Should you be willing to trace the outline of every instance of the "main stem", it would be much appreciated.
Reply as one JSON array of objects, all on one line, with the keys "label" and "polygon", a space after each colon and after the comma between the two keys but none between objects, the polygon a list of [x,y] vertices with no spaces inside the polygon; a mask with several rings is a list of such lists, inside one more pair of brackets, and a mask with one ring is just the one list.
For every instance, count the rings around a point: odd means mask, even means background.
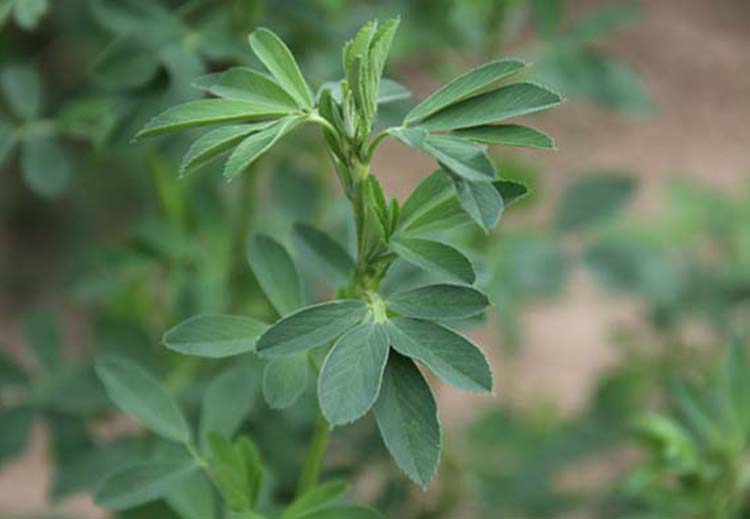
[{"label": "main stem", "polygon": [[322,467],[330,437],[330,426],[321,414],[317,420],[314,435],[309,447],[307,457],[303,466],[301,475],[298,484],[297,495],[300,496],[315,487],[318,481]]}]

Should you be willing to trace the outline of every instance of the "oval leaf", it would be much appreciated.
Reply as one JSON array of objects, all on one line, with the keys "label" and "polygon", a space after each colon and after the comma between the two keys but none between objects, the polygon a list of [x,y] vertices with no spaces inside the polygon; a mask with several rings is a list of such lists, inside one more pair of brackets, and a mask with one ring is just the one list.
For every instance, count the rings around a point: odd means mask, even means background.
[{"label": "oval leaf", "polygon": [[114,357],[105,357],[96,362],[96,373],[102,381],[110,398],[122,411],[138,420],[143,426],[164,437],[180,443],[188,443],[190,439],[190,429],[182,412],[175,401],[166,392],[158,381],[138,365],[126,359]]},{"label": "oval leaf", "polygon": [[203,135],[193,143],[188,150],[181,163],[179,172],[181,176],[186,174],[204,165],[224,152],[239,144],[244,138],[253,133],[268,127],[273,122],[262,122],[253,124],[224,126],[210,131]]},{"label": "oval leaf", "polygon": [[417,238],[400,238],[392,244],[394,251],[405,260],[419,267],[429,271],[435,271],[465,283],[472,284],[476,278],[473,267],[469,260],[459,251],[453,247],[441,242]]},{"label": "oval leaf", "polygon": [[276,105],[290,112],[298,108],[293,98],[273,80],[250,68],[236,67],[228,70],[219,76],[217,80],[207,89],[214,95],[228,99],[249,101],[269,105]]},{"label": "oval leaf", "polygon": [[369,410],[377,398],[388,356],[389,346],[387,334],[382,325],[372,322],[368,322],[355,327],[339,338],[327,356],[322,366],[318,382],[318,394],[321,410],[326,419],[333,425],[341,425],[354,422]]},{"label": "oval leaf", "polygon": [[346,250],[328,234],[310,225],[302,223],[298,223],[293,226],[293,240],[299,256],[318,270],[321,276],[332,281],[335,286],[348,282],[355,267],[354,261]]},{"label": "oval leaf", "polygon": [[544,133],[532,128],[515,124],[506,124],[508,125],[481,126],[456,130],[455,135],[462,138],[487,144],[495,144],[518,147],[523,147],[550,150],[556,149],[553,139]]},{"label": "oval leaf", "polygon": [[161,498],[177,481],[187,477],[199,467],[191,460],[176,462],[157,462],[141,463],[116,472],[105,479],[94,495],[95,502],[102,507],[112,510],[122,510],[140,505]]},{"label": "oval leaf", "polygon": [[230,156],[225,166],[223,173],[226,178],[231,180],[235,178],[245,171],[257,158],[269,149],[282,137],[296,126],[302,120],[298,117],[288,117],[279,120],[259,132],[252,134],[240,143]]},{"label": "oval leaf", "polygon": [[301,279],[292,258],[284,247],[274,239],[264,234],[258,234],[250,239],[247,250],[250,266],[266,296],[278,313],[282,316],[289,314],[303,306],[303,299]]},{"label": "oval leaf", "polygon": [[474,392],[492,392],[492,374],[486,359],[480,349],[464,337],[441,325],[430,321],[398,317],[390,320],[387,325],[388,333],[392,346],[401,354],[420,361],[426,365],[446,382],[458,388]]},{"label": "oval leaf", "polygon": [[525,63],[515,59],[505,59],[488,63],[474,69],[458,77],[442,87],[420,103],[406,115],[405,122],[410,123],[423,119],[436,112],[492,85],[518,72],[525,67]]},{"label": "oval leaf", "polygon": [[472,219],[487,233],[496,226],[504,207],[503,198],[493,184],[482,182],[471,182],[457,176],[453,175],[453,179],[456,190],[457,198],[461,206]]},{"label": "oval leaf", "polygon": [[386,304],[389,309],[405,317],[436,320],[445,319],[461,319],[471,317],[484,311],[490,305],[487,296],[477,289],[469,286],[446,284],[435,284],[421,287],[396,293],[387,298]]},{"label": "oval leaf", "polygon": [[291,52],[281,39],[271,31],[265,28],[259,28],[248,37],[252,50],[285,90],[296,100],[298,106],[310,109],[313,104],[312,94]]},{"label": "oval leaf", "polygon": [[451,130],[483,125],[501,121],[505,119],[538,112],[560,104],[561,100],[559,95],[541,86],[531,83],[518,83],[503,87],[493,91],[473,97],[454,105],[448,107],[438,112],[421,122],[420,126],[430,131]]},{"label": "oval leaf", "polygon": [[258,353],[265,356],[280,356],[310,349],[335,339],[351,328],[365,316],[368,306],[363,300],[337,300],[306,307],[280,320],[265,332],[258,341],[257,348]]},{"label": "oval leaf", "polygon": [[496,178],[496,172],[494,166],[485,154],[484,148],[466,140],[457,137],[445,135],[428,135],[422,143],[421,148],[432,156],[443,165],[457,175],[470,181],[483,182],[490,182]]},{"label": "oval leaf", "polygon": [[296,354],[273,358],[266,366],[263,375],[263,392],[265,400],[272,409],[285,409],[291,406],[306,390],[309,368],[308,354],[304,351]]},{"label": "oval leaf", "polygon": [[437,467],[441,446],[441,434],[435,400],[428,384],[412,360],[395,352],[391,352],[385,372],[379,396],[374,408],[377,425],[387,448],[402,470],[419,485],[426,486],[433,477]]},{"label": "oval leaf", "polygon": [[289,110],[281,109],[277,106],[254,102],[219,99],[203,99],[182,104],[168,109],[155,117],[136,135],[135,140],[184,130],[195,127],[228,122],[249,121],[279,117],[288,114]]},{"label": "oval leaf", "polygon": [[259,370],[249,359],[243,359],[221,372],[208,384],[201,403],[200,434],[201,441],[205,443],[209,434],[215,433],[227,438],[232,438],[240,427],[255,403],[259,386],[257,382]]},{"label": "oval leaf", "polygon": [[166,332],[163,338],[163,342],[169,349],[185,354],[211,358],[219,358],[241,354],[254,350],[257,340],[269,325],[248,317],[228,315],[212,315],[208,314],[195,316],[184,321]]}]

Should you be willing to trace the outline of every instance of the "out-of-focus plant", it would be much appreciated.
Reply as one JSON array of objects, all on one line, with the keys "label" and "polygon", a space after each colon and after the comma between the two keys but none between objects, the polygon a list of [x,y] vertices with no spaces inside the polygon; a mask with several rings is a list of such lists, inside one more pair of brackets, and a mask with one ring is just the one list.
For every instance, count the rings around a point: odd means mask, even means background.
[{"label": "out-of-focus plant", "polygon": [[674,412],[649,415],[638,420],[636,428],[641,445],[648,451],[646,459],[633,470],[624,484],[624,493],[634,501],[632,508],[639,511],[628,514],[628,518],[648,519],[659,517],[702,517],[714,519],[737,519],[746,516],[750,508],[748,497],[750,490],[748,451],[750,447],[750,407],[748,375],[750,371],[750,357],[747,344],[736,339],[730,346],[719,369],[715,370],[704,381],[694,384],[678,383],[672,394],[676,408]]}]

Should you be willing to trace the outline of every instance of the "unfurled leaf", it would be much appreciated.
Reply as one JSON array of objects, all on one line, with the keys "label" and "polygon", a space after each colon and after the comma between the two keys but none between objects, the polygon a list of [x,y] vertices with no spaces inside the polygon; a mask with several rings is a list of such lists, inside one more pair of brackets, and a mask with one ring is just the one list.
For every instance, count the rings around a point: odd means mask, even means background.
[{"label": "unfurled leaf", "polygon": [[170,488],[179,481],[189,476],[199,468],[192,459],[177,461],[155,461],[139,463],[120,470],[107,477],[94,493],[94,500],[98,505],[111,510],[121,510],[131,508],[163,497]]},{"label": "unfurled leaf", "polygon": [[207,132],[193,143],[181,162],[180,171],[181,176],[199,168],[240,143],[249,135],[264,129],[274,123],[270,121],[250,124],[224,126]]},{"label": "unfurled leaf", "polygon": [[181,519],[215,519],[215,513],[214,492],[210,482],[203,473],[196,471],[168,486],[164,498],[171,508],[177,512]]},{"label": "unfurled leaf", "polygon": [[564,194],[557,214],[557,226],[564,230],[571,230],[593,225],[609,219],[622,209],[631,198],[635,190],[636,185],[634,179],[622,173],[608,173],[604,172],[585,177],[571,184]]},{"label": "unfurled leaf", "polygon": [[312,94],[291,52],[281,39],[268,29],[261,28],[256,30],[250,35],[249,40],[252,50],[290,96],[294,98],[299,107],[308,109],[313,106]]},{"label": "unfurled leaf", "polygon": [[263,334],[257,344],[257,351],[262,355],[270,357],[286,355],[300,351],[304,351],[326,343],[337,338],[355,325],[366,315],[368,307],[366,302],[359,300],[337,300],[306,307],[282,319],[276,323]]},{"label": "unfurled leaf", "polygon": [[45,137],[32,137],[22,141],[21,154],[21,164],[24,181],[30,189],[41,196],[50,197],[56,197],[62,195],[68,188],[72,173],[72,168],[69,158],[65,151],[56,140]]},{"label": "unfurled leaf", "polygon": [[266,105],[276,105],[289,112],[295,111],[298,107],[294,99],[277,83],[261,73],[249,68],[237,67],[228,70],[220,75],[208,89],[209,92],[219,97],[229,99],[253,102]]},{"label": "unfurled leaf", "polygon": [[388,450],[404,472],[419,485],[426,486],[432,478],[437,468],[441,446],[441,433],[437,413],[437,407],[429,386],[411,359],[403,356],[396,352],[391,352],[384,375],[379,397],[374,407],[374,411],[378,427]]},{"label": "unfurled leaf", "polygon": [[465,100],[457,104],[452,105],[434,114],[420,123],[420,127],[433,131],[453,130],[489,124],[513,117],[530,114],[544,110],[560,104],[561,100],[559,95],[541,86],[531,83],[516,83]]},{"label": "unfurled leaf", "polygon": [[266,401],[271,408],[278,409],[285,409],[294,404],[307,388],[307,383],[310,367],[307,352],[298,353],[274,358],[266,365],[263,375],[263,393]]},{"label": "unfurled leaf", "polygon": [[386,299],[386,304],[389,309],[405,317],[436,320],[445,319],[461,319],[471,317],[482,312],[488,307],[489,303],[487,296],[475,288],[469,286],[446,284],[436,284],[416,288],[392,294]]},{"label": "unfurled leaf", "polygon": [[18,64],[4,67],[0,70],[0,89],[10,110],[21,119],[30,119],[40,115],[42,102],[42,90],[41,81],[37,72],[33,67]]},{"label": "unfurled leaf", "polygon": [[318,382],[318,394],[321,410],[327,421],[334,425],[341,425],[353,422],[366,413],[376,401],[388,356],[389,346],[387,334],[382,324],[371,322],[366,322],[350,330],[339,338],[327,356],[322,366]]},{"label": "unfurled leaf", "polygon": [[402,237],[392,243],[394,251],[404,259],[425,270],[437,272],[463,282],[471,284],[476,279],[472,264],[463,254],[453,247],[441,242],[417,238],[406,238]]},{"label": "unfurled leaf", "polygon": [[281,519],[298,519],[320,511],[345,494],[349,487],[345,481],[330,481],[314,487],[297,498],[281,515]]},{"label": "unfurled leaf", "polygon": [[378,104],[386,104],[407,99],[413,95],[411,93],[406,87],[395,81],[387,78],[382,78],[380,81],[378,90],[377,99]]},{"label": "unfurled leaf", "polygon": [[15,0],[14,18],[18,26],[28,31],[36,28],[42,18],[47,11],[49,6],[48,0]]},{"label": "unfurled leaf", "polygon": [[522,61],[511,59],[505,59],[485,64],[462,75],[448,83],[419,104],[406,115],[405,122],[412,123],[425,118],[440,110],[456,103],[520,71],[525,65]]},{"label": "unfurled leaf", "polygon": [[443,171],[439,169],[430,175],[424,178],[411,193],[405,202],[401,210],[400,219],[400,227],[407,227],[414,219],[439,203],[453,195],[453,191],[449,176]]},{"label": "unfurled leaf", "polygon": [[346,250],[328,234],[310,225],[302,223],[298,223],[293,226],[293,238],[299,257],[310,263],[327,278],[337,285],[348,282],[355,266],[354,261]]},{"label": "unfurled leaf", "polygon": [[500,180],[492,183],[502,198],[504,207],[507,207],[524,197],[528,194],[528,188],[523,184],[518,182],[505,180]]},{"label": "unfurled leaf", "polygon": [[277,141],[301,122],[301,118],[294,116],[290,116],[279,120],[270,125],[266,128],[245,138],[234,150],[227,161],[224,169],[223,174],[227,179],[234,179],[242,173],[261,155],[273,146]]},{"label": "unfurled leaf", "polygon": [[136,135],[135,139],[140,139],[184,130],[195,127],[231,122],[247,122],[275,118],[288,114],[289,110],[282,110],[276,105],[271,105],[255,102],[220,99],[204,99],[185,103],[168,109],[155,117]]},{"label": "unfurled leaf", "polygon": [[96,372],[103,383],[110,398],[122,411],[136,419],[145,427],[164,437],[180,443],[188,443],[190,439],[190,430],[185,418],[177,404],[156,379],[136,364],[123,358],[111,357],[104,357],[96,361]]},{"label": "unfurled leaf", "polygon": [[549,136],[535,129],[520,125],[512,124],[506,125],[494,125],[480,126],[461,129],[454,131],[455,135],[468,140],[475,141],[487,144],[496,144],[509,146],[533,148],[551,150],[555,149],[554,140]]},{"label": "unfurled leaf", "polygon": [[272,238],[264,234],[257,234],[249,241],[247,250],[249,263],[263,291],[280,316],[292,313],[303,305],[302,283],[296,267],[290,255],[282,245]]},{"label": "unfurled leaf", "polygon": [[233,443],[221,436],[212,433],[209,438],[211,456],[209,469],[217,486],[228,506],[233,511],[252,510],[255,506],[263,479],[264,470],[257,447],[249,437],[244,436]]},{"label": "unfurled leaf", "polygon": [[495,179],[496,173],[492,162],[486,157],[484,148],[464,139],[448,135],[428,135],[423,142],[421,148],[432,156],[445,167],[457,175],[467,180],[477,182],[489,182]]},{"label": "unfurled leaf", "polygon": [[471,218],[487,233],[496,226],[504,207],[503,199],[498,191],[493,184],[485,182],[471,182],[454,175],[453,179],[455,186],[457,199],[462,207]]},{"label": "unfurled leaf", "polygon": [[254,350],[257,341],[261,334],[267,329],[268,325],[252,318],[242,316],[211,314],[193,316],[164,333],[163,342],[169,349],[185,354],[211,358],[218,358],[236,355]]},{"label": "unfurled leaf", "polygon": [[216,433],[227,438],[232,438],[239,428],[256,402],[259,386],[258,379],[260,371],[246,359],[232,365],[213,378],[206,388],[201,404],[200,433],[201,441],[205,443],[210,433]]},{"label": "unfurled leaf", "polygon": [[446,382],[458,388],[474,392],[492,392],[492,376],[490,368],[481,350],[467,339],[453,331],[435,322],[409,318],[397,317],[389,320],[387,325],[388,333],[392,346],[401,354],[422,362]]}]

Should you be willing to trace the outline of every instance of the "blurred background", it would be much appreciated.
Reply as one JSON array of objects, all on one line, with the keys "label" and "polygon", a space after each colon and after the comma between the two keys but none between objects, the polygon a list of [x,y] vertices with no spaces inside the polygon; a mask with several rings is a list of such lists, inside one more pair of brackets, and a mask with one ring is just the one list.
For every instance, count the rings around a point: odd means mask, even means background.
[{"label": "blurred background", "polygon": [[[568,101],[560,108],[533,118],[534,125],[555,137],[558,151],[495,152],[500,175],[530,183],[534,193],[506,212],[496,232],[487,237],[477,229],[462,229],[451,238],[470,254],[495,307],[471,333],[493,362],[497,389],[494,397],[469,396],[437,383],[446,446],[437,480],[425,491],[406,484],[386,455],[370,419],[335,432],[327,472],[352,478],[354,498],[398,518],[750,518],[750,343],[750,3],[745,0],[667,0],[634,2],[582,0],[65,0],[0,0],[0,487],[0,517],[110,518],[92,503],[90,492],[108,471],[143,452],[149,435],[115,414],[91,369],[94,355],[111,350],[128,355],[160,377],[188,409],[196,409],[208,381],[224,366],[172,355],[158,343],[164,330],[191,314],[227,311],[273,317],[245,260],[245,238],[255,229],[286,238],[293,221],[314,222],[347,243],[353,229],[317,132],[298,132],[261,160],[247,176],[227,185],[213,166],[182,180],[176,172],[190,136],[130,145],[133,134],[158,110],[202,95],[190,83],[202,74],[253,61],[245,38],[253,27],[268,26],[284,38],[315,85],[341,76],[339,47],[369,18],[402,17],[387,75],[407,85],[418,100],[471,66],[502,56],[522,56],[535,64],[532,76],[558,89]],[[290,497],[315,414],[314,390],[287,411],[271,411],[259,397],[242,428],[255,438],[274,477],[269,500]],[[431,160],[391,141],[378,150],[374,167],[388,194],[403,198],[434,166]],[[161,502],[118,515],[129,518],[188,518]],[[379,114],[384,125],[397,120],[415,101],[391,104]],[[257,396],[259,380],[250,379],[247,391]]]}]

